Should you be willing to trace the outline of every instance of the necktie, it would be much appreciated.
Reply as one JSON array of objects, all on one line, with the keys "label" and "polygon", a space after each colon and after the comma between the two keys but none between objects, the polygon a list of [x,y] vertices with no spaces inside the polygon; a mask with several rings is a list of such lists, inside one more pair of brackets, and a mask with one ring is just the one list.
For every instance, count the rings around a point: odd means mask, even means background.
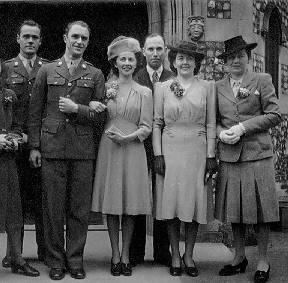
[{"label": "necktie", "polygon": [[72,60],[69,68],[69,71],[70,75],[74,75],[75,71],[77,67],[77,66]]},{"label": "necktie", "polygon": [[33,62],[29,59],[27,59],[26,69],[28,73],[29,74],[30,74],[33,68],[32,63]]},{"label": "necktie", "polygon": [[238,92],[241,85],[241,82],[239,81],[234,81],[232,85],[232,89],[235,97],[237,97]]},{"label": "necktie", "polygon": [[154,84],[159,81],[159,77],[157,72],[155,70],[154,73],[152,75],[152,83]]}]

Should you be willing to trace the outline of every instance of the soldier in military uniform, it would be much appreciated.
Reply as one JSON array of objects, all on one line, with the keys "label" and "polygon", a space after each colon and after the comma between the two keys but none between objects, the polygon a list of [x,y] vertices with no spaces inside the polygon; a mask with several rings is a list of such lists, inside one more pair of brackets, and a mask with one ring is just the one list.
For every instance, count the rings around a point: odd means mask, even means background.
[{"label": "soldier in military uniform", "polygon": [[[40,168],[31,168],[29,164],[29,157],[30,151],[27,145],[27,125],[29,102],[31,94],[32,86],[35,80],[36,75],[40,67],[49,61],[37,56],[37,52],[41,42],[41,27],[35,22],[31,20],[25,20],[20,26],[17,33],[17,39],[20,49],[18,56],[5,62],[5,66],[7,70],[7,75],[6,86],[14,91],[17,96],[17,102],[15,106],[15,118],[23,130],[24,138],[24,144],[22,144],[16,161],[18,169],[19,180],[23,212],[23,216],[31,211],[35,216],[36,240],[38,247],[38,258],[43,262],[45,254],[44,236],[42,210],[41,179]],[[6,257],[2,261],[3,267],[10,267],[10,249],[8,241]],[[22,228],[22,244],[23,246],[24,225]]]},{"label": "soldier in military uniform", "polygon": [[[51,63],[42,66],[37,75],[30,101],[28,129],[30,150],[30,158],[34,165],[42,167],[44,229],[46,248],[46,259],[50,270],[49,275],[52,280],[59,280],[65,277],[66,267],[72,278],[81,279],[85,278],[85,272],[83,268],[83,253],[87,235],[89,212],[90,212],[94,162],[96,154],[97,139],[101,134],[101,130],[106,113],[98,114],[88,106],[90,101],[100,101],[104,96],[104,77],[101,71],[82,59],[82,56],[88,44],[90,32],[88,25],[81,21],[69,23],[63,36],[66,47],[63,57]],[[66,251],[64,247],[64,219],[66,215]]]}]

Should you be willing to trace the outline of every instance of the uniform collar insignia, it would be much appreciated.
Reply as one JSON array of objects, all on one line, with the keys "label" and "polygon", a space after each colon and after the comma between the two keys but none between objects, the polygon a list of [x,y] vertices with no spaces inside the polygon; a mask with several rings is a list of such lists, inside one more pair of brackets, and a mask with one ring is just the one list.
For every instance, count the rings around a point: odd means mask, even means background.
[{"label": "uniform collar insignia", "polygon": [[87,67],[87,66],[84,62],[82,65],[83,70],[84,69],[88,68]]}]

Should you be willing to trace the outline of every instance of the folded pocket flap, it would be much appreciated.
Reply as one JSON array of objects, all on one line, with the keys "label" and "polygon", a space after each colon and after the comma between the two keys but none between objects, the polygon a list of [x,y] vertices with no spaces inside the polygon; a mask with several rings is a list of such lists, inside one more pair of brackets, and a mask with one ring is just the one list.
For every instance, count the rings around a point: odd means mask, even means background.
[{"label": "folded pocket flap", "polygon": [[55,85],[55,86],[59,85],[63,85],[65,84],[65,80],[64,78],[48,77],[47,80],[47,84],[50,85]]},{"label": "folded pocket flap", "polygon": [[76,126],[76,131],[77,135],[87,135],[91,134],[91,128],[86,126]]},{"label": "folded pocket flap", "polygon": [[77,86],[79,87],[94,88],[94,83],[93,81],[85,80],[77,80]]}]

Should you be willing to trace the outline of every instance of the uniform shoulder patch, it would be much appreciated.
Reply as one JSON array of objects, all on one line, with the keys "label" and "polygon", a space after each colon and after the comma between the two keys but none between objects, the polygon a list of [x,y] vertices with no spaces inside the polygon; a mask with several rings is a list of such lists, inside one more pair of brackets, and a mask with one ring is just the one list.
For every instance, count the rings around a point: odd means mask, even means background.
[{"label": "uniform shoulder patch", "polygon": [[6,60],[3,62],[4,64],[14,62],[16,58],[17,57]]}]

